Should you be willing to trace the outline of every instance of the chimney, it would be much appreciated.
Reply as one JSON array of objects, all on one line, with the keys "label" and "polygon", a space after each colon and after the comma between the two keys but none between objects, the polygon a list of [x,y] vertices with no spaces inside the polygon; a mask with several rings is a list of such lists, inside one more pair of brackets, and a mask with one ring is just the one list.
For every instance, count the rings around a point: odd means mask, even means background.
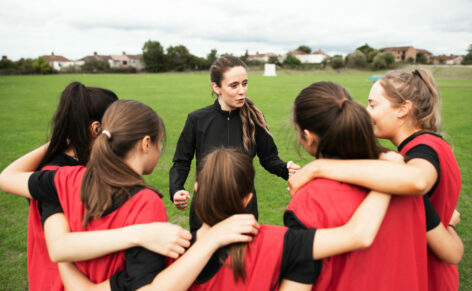
[{"label": "chimney", "polygon": [[95,50],[93,54],[95,56],[97,56],[97,52]]},{"label": "chimney", "polygon": [[51,54],[52,58],[53,57],[55,56],[53,51]]},{"label": "chimney", "polygon": [[125,55],[126,55],[125,51],[123,51],[122,54]]},{"label": "chimney", "polygon": [[6,61],[7,60],[7,56],[5,55],[2,56],[2,61]]}]

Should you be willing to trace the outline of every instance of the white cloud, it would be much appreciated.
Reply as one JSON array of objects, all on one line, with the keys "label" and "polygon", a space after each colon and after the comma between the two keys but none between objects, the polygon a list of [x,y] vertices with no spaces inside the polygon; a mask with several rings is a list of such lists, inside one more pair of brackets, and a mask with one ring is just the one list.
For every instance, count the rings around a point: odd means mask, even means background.
[{"label": "white cloud", "polygon": [[421,0],[417,1],[405,0],[386,2],[369,0],[363,1],[307,1],[295,0],[251,1],[243,0],[230,2],[213,0],[190,1],[186,0],[142,1],[99,1],[95,0],[69,1],[50,0],[26,1],[0,0],[0,36],[1,40],[0,54],[16,59],[23,57],[35,57],[53,52],[75,60],[96,51],[102,54],[118,54],[124,51],[131,54],[140,53],[144,42],[150,39],[160,41],[163,46],[183,44],[194,54],[204,56],[214,47],[220,52],[243,54],[246,49],[251,53],[260,52],[284,53],[302,44],[331,53],[347,53],[365,43],[378,48],[387,46],[408,45],[426,49],[436,54],[463,54],[472,40],[472,0]]}]

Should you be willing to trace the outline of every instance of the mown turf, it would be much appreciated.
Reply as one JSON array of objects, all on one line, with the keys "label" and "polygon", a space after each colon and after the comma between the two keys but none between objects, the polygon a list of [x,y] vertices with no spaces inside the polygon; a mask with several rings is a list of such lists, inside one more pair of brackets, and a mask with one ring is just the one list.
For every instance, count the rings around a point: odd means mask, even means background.
[{"label": "mown turf", "polygon": [[[37,147],[47,140],[48,125],[57,104],[60,92],[70,81],[79,81],[89,86],[98,86],[112,89],[122,99],[136,99],[149,105],[163,117],[167,130],[167,141],[164,152],[154,173],[146,178],[149,183],[168,193],[168,173],[178,137],[188,113],[213,102],[207,73],[170,73],[165,74],[111,75],[69,75],[0,77],[0,170],[21,155]],[[303,164],[311,159],[303,150],[298,151],[293,128],[289,121],[292,102],[300,90],[314,82],[324,80],[337,82],[344,86],[355,99],[365,104],[372,83],[367,81],[367,77],[374,73],[354,71],[324,71],[304,72],[288,71],[279,73],[278,77],[263,77],[261,72],[251,72],[249,79],[249,96],[264,113],[279,149],[280,158]],[[472,290],[472,256],[469,250],[472,245],[472,236],[470,231],[472,224],[472,179],[471,175],[472,163],[472,134],[468,132],[472,119],[470,112],[472,108],[472,69],[431,70],[439,75],[438,84],[443,100],[443,130],[450,136],[462,174],[462,190],[458,208],[463,215],[458,230],[466,246],[466,254],[459,265],[461,286],[459,290]],[[27,200],[1,193],[0,201],[0,290],[25,290],[27,286],[26,263]],[[283,211],[289,200],[286,182],[266,172],[256,160],[256,186],[258,193],[260,222],[271,224],[282,224]],[[169,220],[186,227],[188,211],[177,211],[166,195],[165,200]],[[195,174],[192,169],[186,185],[191,190]]]}]

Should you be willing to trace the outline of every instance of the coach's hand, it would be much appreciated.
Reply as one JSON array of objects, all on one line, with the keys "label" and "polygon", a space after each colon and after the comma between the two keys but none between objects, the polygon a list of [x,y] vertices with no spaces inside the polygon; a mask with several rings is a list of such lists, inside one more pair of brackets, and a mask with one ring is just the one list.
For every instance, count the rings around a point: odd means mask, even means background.
[{"label": "coach's hand", "polygon": [[173,201],[178,210],[185,210],[187,207],[188,206],[187,199],[191,199],[190,193],[184,190],[180,190],[176,192],[173,197]]}]

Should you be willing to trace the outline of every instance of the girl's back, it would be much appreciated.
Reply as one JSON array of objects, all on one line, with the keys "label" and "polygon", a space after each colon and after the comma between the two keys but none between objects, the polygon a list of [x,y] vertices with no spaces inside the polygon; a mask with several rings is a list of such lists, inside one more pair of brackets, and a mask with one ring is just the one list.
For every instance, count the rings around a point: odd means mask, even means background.
[{"label": "girl's back", "polygon": [[[322,271],[312,290],[427,290],[426,255],[426,227],[424,206],[421,197],[393,197],[386,215],[375,240],[370,248],[324,259],[322,263]],[[331,180],[323,179],[316,179],[307,184],[297,192],[288,206],[285,221],[286,225],[290,227],[325,228],[340,226],[346,223],[367,194],[365,189]]]}]

